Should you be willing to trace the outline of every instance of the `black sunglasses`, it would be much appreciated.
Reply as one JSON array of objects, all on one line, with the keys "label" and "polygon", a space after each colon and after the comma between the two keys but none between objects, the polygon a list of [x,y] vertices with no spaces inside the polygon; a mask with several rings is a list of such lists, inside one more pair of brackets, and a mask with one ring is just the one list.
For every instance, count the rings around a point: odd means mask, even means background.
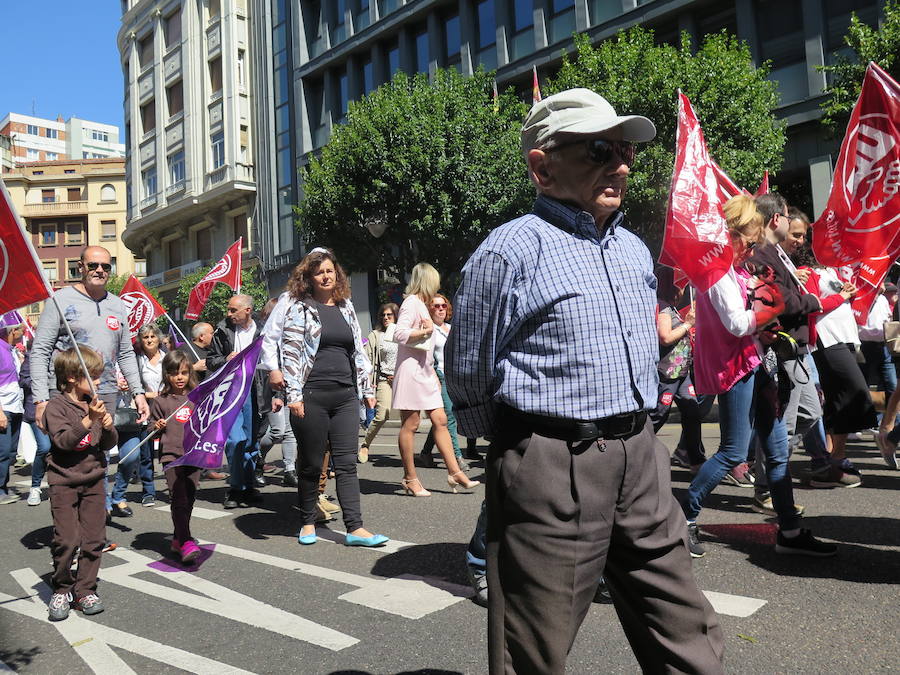
[{"label": "black sunglasses", "polygon": [[596,164],[604,166],[611,163],[615,156],[630,168],[634,164],[635,154],[635,147],[633,143],[622,141],[610,141],[599,138],[563,144],[552,148],[546,151],[553,151],[573,145],[586,144],[588,159]]},{"label": "black sunglasses", "polygon": [[81,264],[85,266],[89,271],[94,271],[98,269],[98,268],[102,268],[103,271],[108,273],[111,272],[112,266],[110,263],[88,262],[82,262]]}]

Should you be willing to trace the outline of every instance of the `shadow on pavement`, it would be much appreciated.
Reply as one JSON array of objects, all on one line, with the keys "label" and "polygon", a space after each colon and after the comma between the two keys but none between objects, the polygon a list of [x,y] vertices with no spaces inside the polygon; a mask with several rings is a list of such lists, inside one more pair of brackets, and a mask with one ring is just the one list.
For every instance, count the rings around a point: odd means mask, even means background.
[{"label": "shadow on pavement", "polygon": [[461,585],[468,586],[465,561],[467,545],[462,543],[450,542],[412,546],[383,556],[376,561],[371,570],[372,574],[389,578],[405,575],[411,575]]},{"label": "shadow on pavement", "polygon": [[5,664],[15,672],[21,667],[29,666],[37,655],[41,654],[41,650],[38,646],[26,649],[19,648],[12,650],[0,649],[0,662]]}]

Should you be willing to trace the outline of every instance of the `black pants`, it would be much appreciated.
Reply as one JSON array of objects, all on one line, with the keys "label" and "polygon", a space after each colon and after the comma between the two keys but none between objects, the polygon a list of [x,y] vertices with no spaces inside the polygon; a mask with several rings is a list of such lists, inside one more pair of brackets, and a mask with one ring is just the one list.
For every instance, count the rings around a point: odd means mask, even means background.
[{"label": "black pants", "polygon": [[297,461],[302,525],[315,524],[317,514],[316,507],[320,474],[326,449],[326,441],[330,443],[335,476],[337,497],[341,507],[346,531],[351,532],[362,526],[359,484],[356,467],[359,421],[359,402],[355,387],[336,386],[327,388],[304,388],[304,403],[305,415],[302,419],[292,414],[290,420],[298,445],[298,456]]},{"label": "black pants", "polygon": [[872,428],[877,425],[877,418],[866,381],[861,371],[854,352],[847,343],[840,343],[824,348],[819,340],[818,348],[813,354],[825,398],[823,410],[824,424],[826,431],[836,434],[846,434]]}]

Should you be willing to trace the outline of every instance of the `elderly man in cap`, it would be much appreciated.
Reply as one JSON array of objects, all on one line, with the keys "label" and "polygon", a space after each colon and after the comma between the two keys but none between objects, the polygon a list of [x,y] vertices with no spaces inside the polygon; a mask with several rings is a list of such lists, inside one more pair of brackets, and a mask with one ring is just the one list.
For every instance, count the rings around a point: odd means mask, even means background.
[{"label": "elderly man in cap", "polygon": [[656,134],[653,122],[641,116],[618,116],[606,99],[584,88],[551,95],[531,109],[522,127],[522,148],[537,195],[532,212],[496,228],[468,260],[455,301],[455,320],[446,349],[447,383],[463,435],[493,437],[488,456],[487,560],[489,616],[489,661],[491,673],[563,673],[567,655],[604,575],[624,629],[643,671],[720,673],[724,639],[715,615],[693,578],[683,513],[671,493],[669,453],[655,437],[646,412],[656,403],[658,346],[655,321],[656,285],[651,255],[641,240],[627,229],[621,207],[635,153],[633,142],[650,141]]}]

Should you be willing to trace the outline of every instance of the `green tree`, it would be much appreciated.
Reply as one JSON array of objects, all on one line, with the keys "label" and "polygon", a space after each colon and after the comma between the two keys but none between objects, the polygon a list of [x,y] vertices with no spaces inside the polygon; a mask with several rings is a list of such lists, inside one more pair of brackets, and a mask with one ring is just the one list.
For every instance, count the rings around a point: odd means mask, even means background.
[{"label": "green tree", "polygon": [[823,121],[832,133],[842,134],[845,129],[854,105],[859,96],[868,63],[874,61],[895,79],[900,81],[900,0],[887,0],[884,9],[884,24],[874,28],[862,22],[854,12],[844,42],[852,52],[852,58],[839,54],[834,64],[821,68],[830,75],[831,85],[825,90],[828,97],[822,104],[824,114]]},{"label": "green tree", "polygon": [[[215,327],[226,315],[228,303],[234,292],[230,287],[222,283],[217,283],[200,315],[198,321],[207,322]],[[241,274],[241,293],[249,295],[253,298],[255,311],[260,311],[269,299],[269,295],[265,284],[257,280],[254,271],[245,269]],[[207,267],[202,267],[182,279],[176,295],[176,303],[180,306],[186,308],[191,291],[211,268]]]},{"label": "green tree", "polygon": [[677,118],[677,92],[679,88],[689,97],[700,120],[711,155],[738,184],[754,191],[766,170],[773,174],[781,168],[786,126],[771,113],[778,103],[775,83],[767,80],[768,67],[754,67],[747,45],[725,32],[708,35],[694,54],[688,34],[684,33],[679,46],[655,45],[653,31],[636,27],[620,33],[614,38],[593,47],[585,34],[575,36],[575,58],[564,57],[560,72],[545,86],[548,94],[575,87],[586,87],[604,96],[620,114],[641,114],[652,120],[657,127],[657,136],[651,143],[639,144],[636,161],[631,173],[625,205],[629,227],[643,238],[654,253],[658,252],[662,239],[667,201],[673,167]]},{"label": "green tree", "polygon": [[[296,211],[298,228],[306,244],[332,247],[343,266],[353,270],[390,269],[400,278],[418,261],[429,261],[448,277],[457,271],[490,229],[528,210],[535,195],[526,174],[519,143],[519,131],[526,109],[510,89],[498,97],[496,111],[492,93],[492,74],[479,71],[471,77],[462,77],[455,69],[439,70],[431,82],[423,73],[410,78],[400,71],[393,80],[349,107],[346,124],[338,125],[320,157],[314,158],[301,174],[304,196]],[[370,231],[382,228],[384,234],[376,238]]]}]

